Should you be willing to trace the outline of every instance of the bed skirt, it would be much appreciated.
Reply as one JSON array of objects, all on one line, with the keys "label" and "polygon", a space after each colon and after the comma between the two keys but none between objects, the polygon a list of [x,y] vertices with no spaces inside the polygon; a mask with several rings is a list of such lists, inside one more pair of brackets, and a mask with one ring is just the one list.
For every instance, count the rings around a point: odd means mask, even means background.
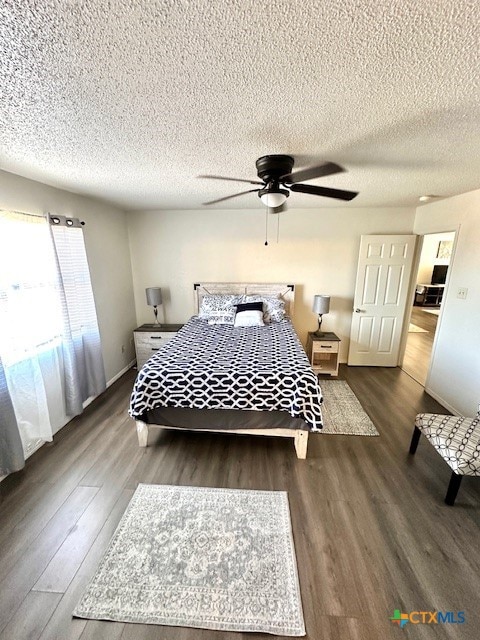
[{"label": "bed skirt", "polygon": [[141,418],[145,423],[155,425],[162,425],[169,427],[184,428],[190,430],[217,430],[234,431],[240,429],[277,429],[277,428],[309,431],[308,425],[300,418],[294,418],[284,411],[263,411],[224,409],[198,409],[165,407],[151,410]]}]

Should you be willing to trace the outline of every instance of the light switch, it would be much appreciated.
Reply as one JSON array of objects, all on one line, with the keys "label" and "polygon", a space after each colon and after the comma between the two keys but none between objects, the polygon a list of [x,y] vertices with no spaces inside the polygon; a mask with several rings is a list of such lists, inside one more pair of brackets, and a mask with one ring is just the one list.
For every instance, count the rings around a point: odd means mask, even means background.
[{"label": "light switch", "polygon": [[457,290],[457,298],[462,299],[466,299],[467,297],[468,290],[467,288],[459,287]]}]

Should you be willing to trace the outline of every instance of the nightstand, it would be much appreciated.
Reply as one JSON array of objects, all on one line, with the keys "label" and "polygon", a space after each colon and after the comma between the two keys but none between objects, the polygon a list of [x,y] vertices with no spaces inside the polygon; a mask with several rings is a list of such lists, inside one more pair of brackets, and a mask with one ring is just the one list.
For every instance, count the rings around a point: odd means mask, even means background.
[{"label": "nightstand", "polygon": [[340,340],[337,335],[331,332],[324,332],[319,336],[314,332],[309,332],[307,342],[307,354],[309,358],[311,366],[316,374],[326,374],[332,376],[338,376],[339,360],[338,361],[339,344]]},{"label": "nightstand", "polygon": [[169,324],[157,325],[145,324],[134,330],[134,337],[137,365],[139,370],[151,356],[170,340],[175,337],[178,331],[182,328],[183,324]]}]

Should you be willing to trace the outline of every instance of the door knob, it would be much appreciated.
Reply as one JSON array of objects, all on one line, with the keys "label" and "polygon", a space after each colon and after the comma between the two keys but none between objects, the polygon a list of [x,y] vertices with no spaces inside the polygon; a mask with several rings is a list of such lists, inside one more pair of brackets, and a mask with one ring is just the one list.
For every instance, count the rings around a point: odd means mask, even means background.
[{"label": "door knob", "polygon": [[355,311],[356,313],[360,313],[365,312],[365,310],[358,308],[356,308]]}]

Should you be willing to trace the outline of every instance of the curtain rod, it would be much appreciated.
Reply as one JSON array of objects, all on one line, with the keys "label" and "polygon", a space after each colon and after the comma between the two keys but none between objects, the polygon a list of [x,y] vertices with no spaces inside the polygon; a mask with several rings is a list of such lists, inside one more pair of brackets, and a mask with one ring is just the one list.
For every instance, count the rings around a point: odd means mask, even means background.
[{"label": "curtain rod", "polygon": [[[26,211],[8,210],[6,208],[5,212],[33,217],[38,217],[47,218],[51,223],[53,220],[53,224],[60,224],[63,220],[67,226],[79,226],[77,225],[85,226],[85,221],[81,221],[76,218],[65,216],[53,214],[49,212],[42,213],[24,212]],[[66,222],[68,220],[72,222],[70,224]]]},{"label": "curtain rod", "polygon": [[55,214],[47,213],[48,219],[50,224],[54,225],[70,227],[77,227],[84,226],[86,222],[81,221],[77,218],[60,215]]},{"label": "curtain rod", "polygon": [[24,216],[37,217],[42,217],[44,218],[48,215],[44,213],[37,213],[27,212],[10,209],[5,209],[1,211],[3,211],[8,214],[9,213],[16,214]]}]

